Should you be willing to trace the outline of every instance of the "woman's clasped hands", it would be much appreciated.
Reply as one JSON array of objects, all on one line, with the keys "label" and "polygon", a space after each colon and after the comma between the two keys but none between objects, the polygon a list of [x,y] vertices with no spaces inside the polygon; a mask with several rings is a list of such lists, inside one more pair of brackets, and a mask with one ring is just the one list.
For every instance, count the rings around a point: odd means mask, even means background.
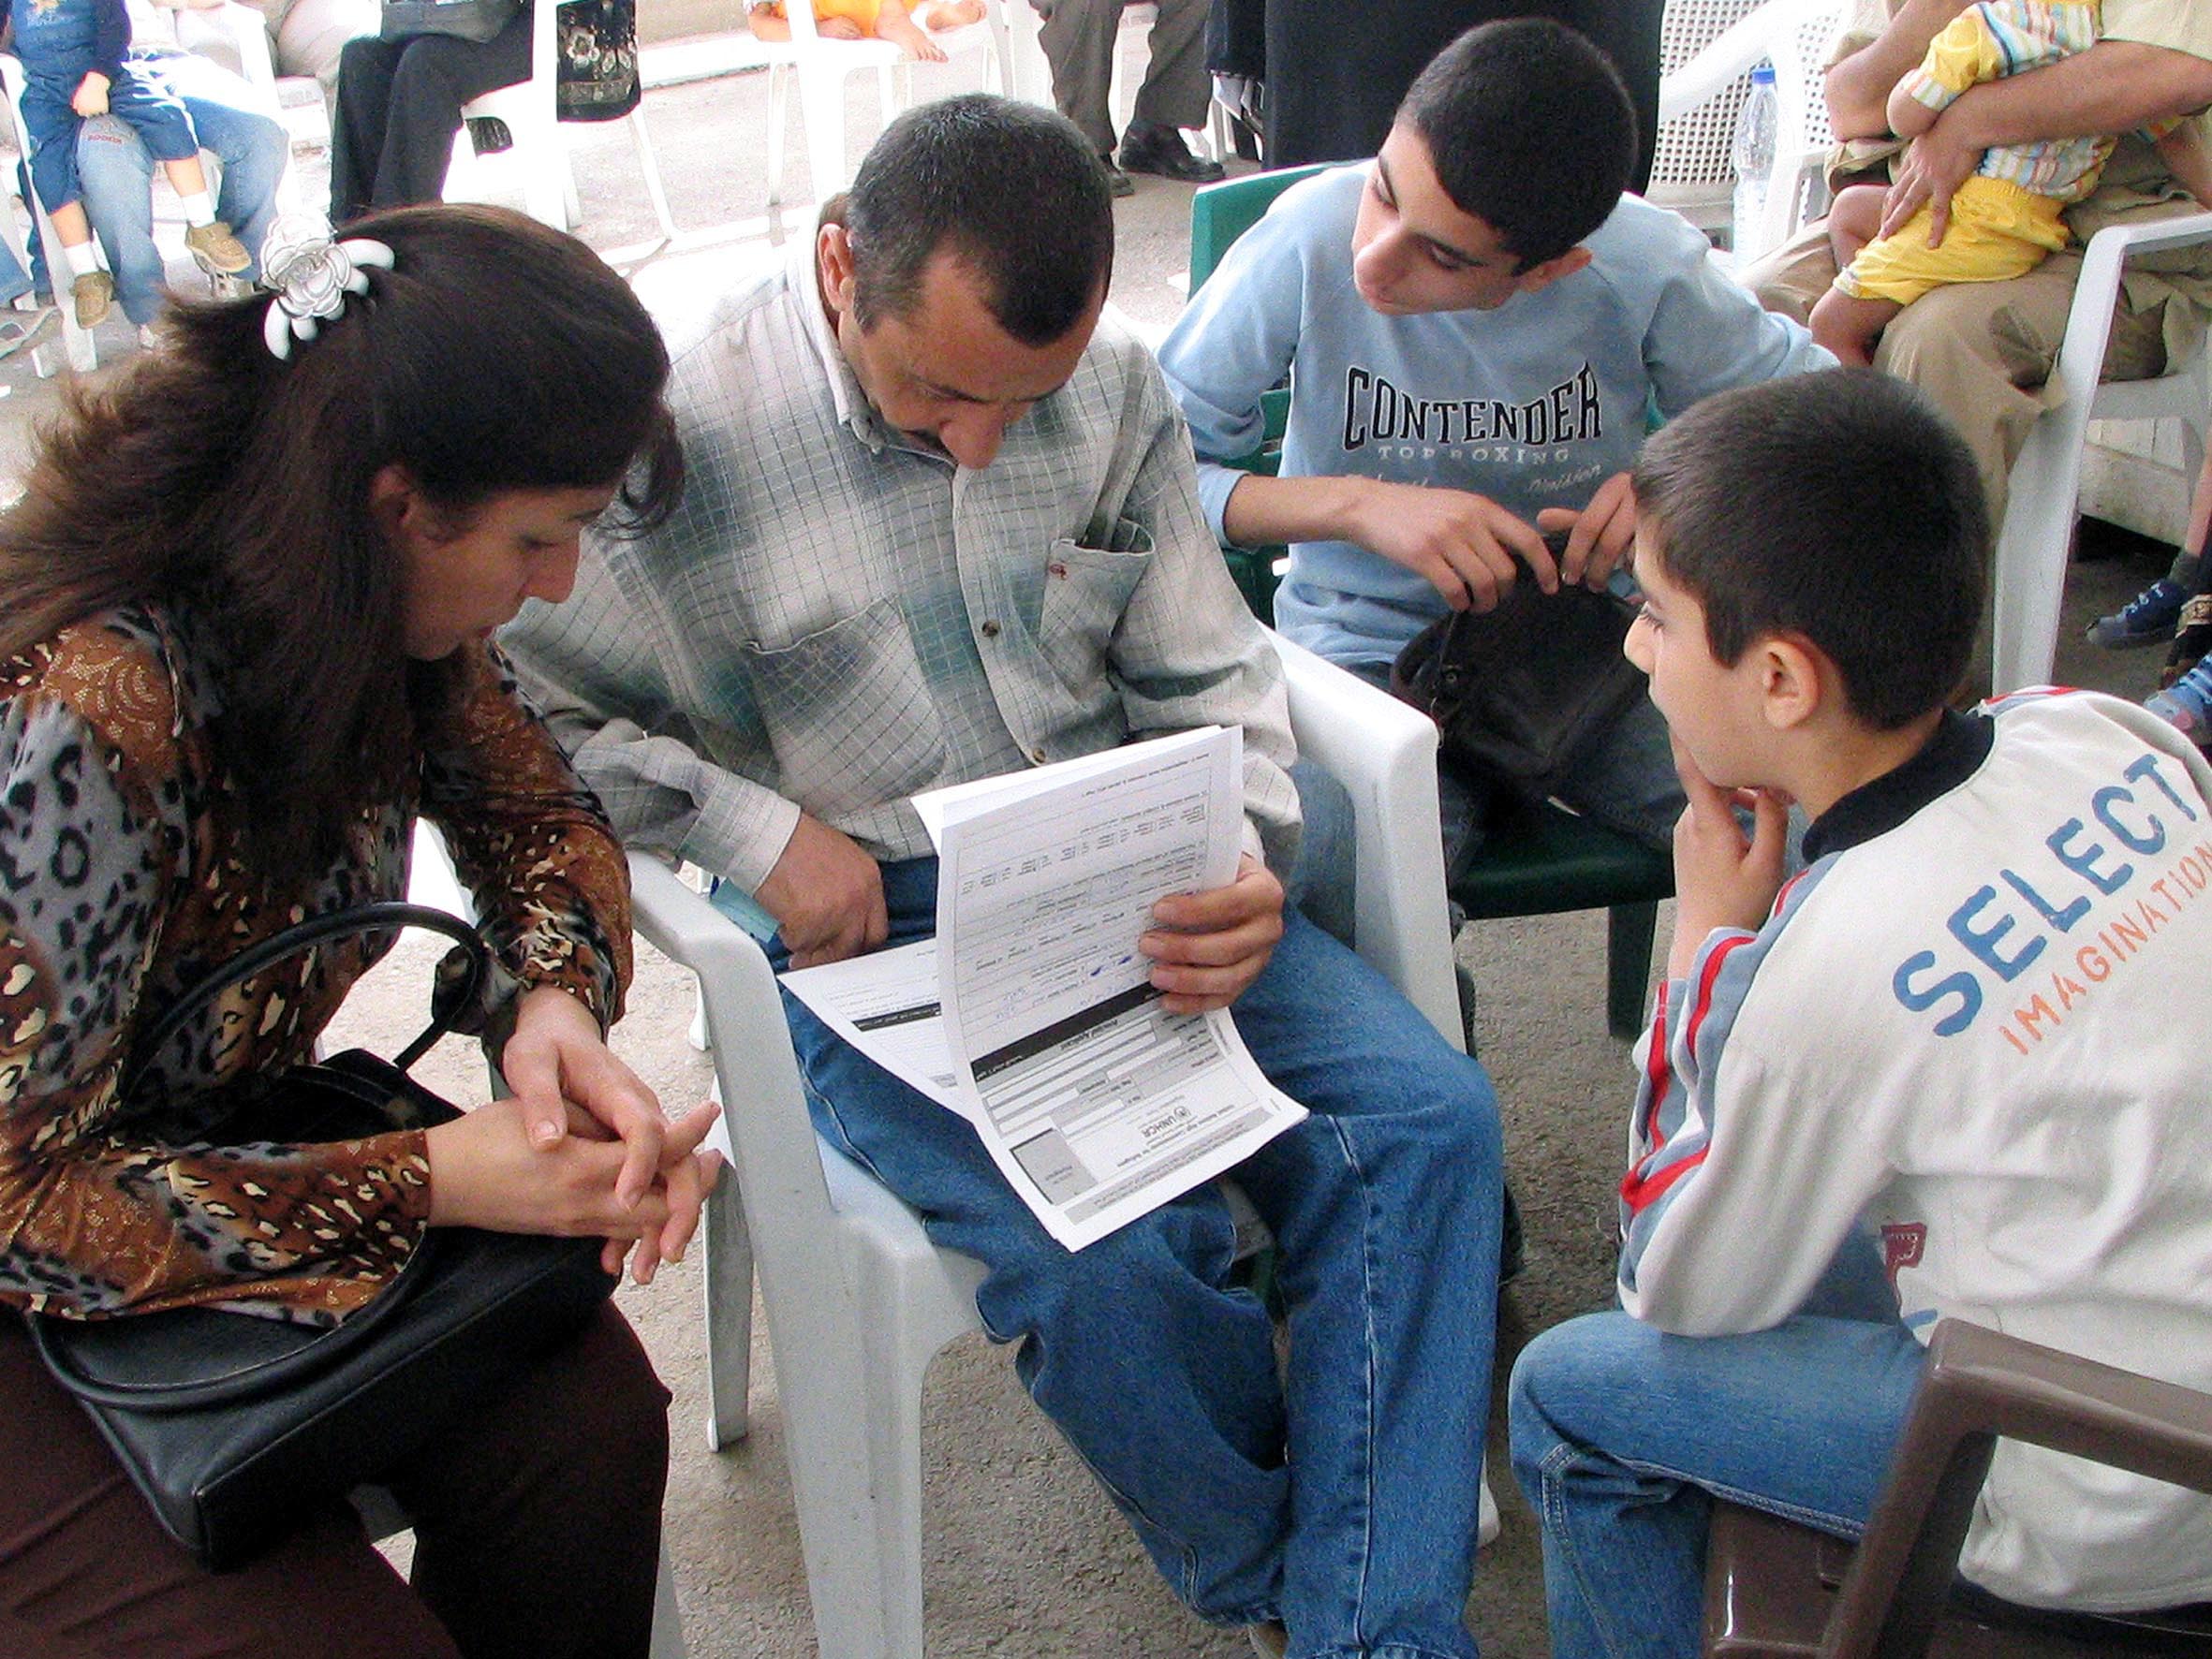
[{"label": "woman's clasped hands", "polygon": [[606,1241],[601,1263],[610,1274],[620,1273],[626,1255],[635,1281],[649,1284],[661,1261],[681,1261],[720,1166],[719,1154],[700,1146],[720,1112],[711,1102],[672,1122],[665,1118],[654,1093],[607,1048],[591,1010],[565,991],[543,987],[525,993],[500,1062],[510,1094],[427,1132],[431,1173],[430,1225],[564,1236],[601,1236]]}]

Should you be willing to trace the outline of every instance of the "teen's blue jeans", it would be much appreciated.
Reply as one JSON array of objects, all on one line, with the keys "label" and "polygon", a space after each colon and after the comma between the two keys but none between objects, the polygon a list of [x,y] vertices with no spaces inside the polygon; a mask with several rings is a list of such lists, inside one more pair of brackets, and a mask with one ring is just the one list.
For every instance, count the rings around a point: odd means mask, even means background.
[{"label": "teen's blue jeans", "polygon": [[[1462,1621],[1473,1564],[1492,1347],[1501,1191],[1499,1123],[1487,1078],[1360,960],[1293,911],[1267,968],[1234,1006],[1237,1028],[1266,1075],[1313,1114],[1239,1167],[1234,1175],[1276,1236],[1290,1333],[1287,1380],[1278,1381],[1271,1320],[1257,1296],[1231,1284],[1233,1229],[1212,1182],[1076,1254],[1053,1241],[1007,1184],[966,1123],[863,1059],[787,994],[786,1010],[818,1129],[922,1212],[933,1241],[988,1265],[977,1306],[991,1335],[1018,1344],[1017,1374],[1106,1487],[1176,1593],[1202,1616],[1224,1624],[1282,1619],[1298,1659],[1471,1659],[1477,1650]],[[892,945],[934,929],[937,865],[922,859],[883,867]]]},{"label": "teen's blue jeans", "polygon": [[[216,211],[256,259],[242,280],[258,280],[260,248],[276,213],[276,191],[290,153],[288,136],[281,122],[250,107],[252,88],[214,63],[185,54],[163,54],[133,62],[155,70],[190,113],[202,149],[215,155],[222,166]],[[161,312],[167,273],[154,237],[150,186],[155,161],[135,131],[119,120],[100,116],[83,124],[77,141],[77,166],[87,213],[114,276],[118,301],[133,324],[151,323]]]},{"label": "teen's blue jeans", "polygon": [[1883,1480],[1923,1361],[1923,1345],[1901,1323],[1869,1248],[1853,1245],[1798,1314],[1768,1331],[1728,1337],[1668,1336],[1617,1310],[1576,1318],[1542,1333],[1521,1353],[1510,1387],[1513,1469],[1541,1522],[1553,1659],[1690,1659],[1699,1652],[1706,1535],[1713,1495],[1851,1539],[1862,1531]]}]

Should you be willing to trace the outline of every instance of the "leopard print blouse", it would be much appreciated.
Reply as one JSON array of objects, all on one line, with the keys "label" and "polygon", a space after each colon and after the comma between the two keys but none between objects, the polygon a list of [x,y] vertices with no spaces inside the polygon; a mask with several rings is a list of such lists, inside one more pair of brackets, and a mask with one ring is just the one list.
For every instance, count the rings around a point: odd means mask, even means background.
[{"label": "leopard print blouse", "polygon": [[[568,989],[611,1024],[630,972],[627,871],[605,818],[529,711],[494,650],[473,658],[451,729],[422,733],[417,771],[350,827],[347,850],[302,902],[275,900],[245,863],[242,798],[216,768],[208,726],[222,705],[184,612],[131,608],[91,618],[0,667],[0,1301],[77,1317],[209,1304],[324,1324],[371,1299],[420,1241],[429,1210],[429,1167],[420,1131],[337,1143],[210,1144],[210,1132],[274,1069],[309,1057],[315,1036],[376,955],[363,941],[304,955],[230,991],[155,1056],[134,1052],[133,1038],[180,991],[246,947],[310,915],[404,894],[417,809],[443,829],[464,880],[485,905],[487,937],[515,982]],[[118,1079],[136,1067],[140,1080],[125,1101]]]}]

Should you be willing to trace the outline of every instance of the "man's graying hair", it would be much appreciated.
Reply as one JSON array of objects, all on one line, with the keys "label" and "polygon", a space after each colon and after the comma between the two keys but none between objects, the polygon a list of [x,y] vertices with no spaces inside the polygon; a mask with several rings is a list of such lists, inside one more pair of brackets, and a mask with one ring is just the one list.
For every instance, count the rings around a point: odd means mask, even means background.
[{"label": "man's graying hair", "polygon": [[1005,331],[1026,346],[1042,346],[1064,338],[1098,300],[1111,274],[1114,242],[1111,198],[1102,170],[1076,126],[1054,111],[989,95],[974,94],[946,99],[906,111],[887,128],[866,156],[844,205],[844,220],[853,249],[856,316],[864,330],[887,316],[910,317],[919,303],[922,272],[938,251],[950,250],[984,278],[990,312]]}]

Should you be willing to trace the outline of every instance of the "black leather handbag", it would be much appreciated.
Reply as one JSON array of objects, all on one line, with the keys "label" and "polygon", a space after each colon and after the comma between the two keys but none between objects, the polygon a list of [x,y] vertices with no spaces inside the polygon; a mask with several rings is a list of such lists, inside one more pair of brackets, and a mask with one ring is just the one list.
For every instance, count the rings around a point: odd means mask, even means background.
[{"label": "black leather handbag", "polygon": [[[1645,675],[1622,655],[1622,644],[1636,611],[1625,599],[1574,584],[1546,595],[1525,572],[1497,607],[1488,612],[1456,611],[1431,624],[1404,647],[1392,670],[1392,691],[1437,721],[1441,753],[1450,763],[1503,780],[1525,794],[1547,799],[1591,741],[1645,693]],[[1555,555],[1565,542],[1553,537]]]},{"label": "black leather handbag", "polygon": [[[86,1321],[35,1315],[27,1320],[33,1343],[54,1377],[80,1400],[164,1528],[212,1570],[233,1568],[278,1539],[307,1508],[379,1477],[583,1324],[614,1287],[599,1266],[600,1241],[440,1228],[430,1231],[398,1276],[373,1300],[333,1327],[321,1328],[202,1307]],[[451,937],[467,951],[466,982],[394,1064],[356,1050],[284,1072],[257,1104],[225,1125],[218,1143],[327,1141],[435,1125],[460,1114],[405,1073],[475,998],[490,962],[477,931],[444,912],[386,903],[312,918],[242,954],[186,991],[137,1049],[147,1056],[224,989],[308,947],[358,934],[422,926]]]}]

